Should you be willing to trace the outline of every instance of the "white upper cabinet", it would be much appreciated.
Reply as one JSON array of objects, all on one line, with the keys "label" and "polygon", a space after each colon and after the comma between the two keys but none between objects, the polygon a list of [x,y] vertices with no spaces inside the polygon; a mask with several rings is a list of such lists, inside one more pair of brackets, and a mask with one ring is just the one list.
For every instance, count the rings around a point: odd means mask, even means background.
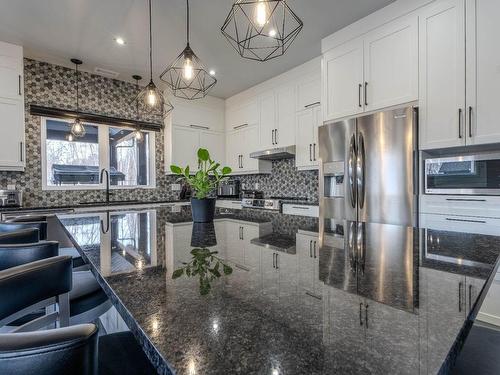
[{"label": "white upper cabinet", "polygon": [[319,71],[318,74],[311,76],[307,77],[299,82],[297,86],[297,104],[296,111],[300,111],[316,105],[320,104],[321,98],[321,76]]},{"label": "white upper cabinet", "polygon": [[466,6],[467,21],[466,25],[467,63],[467,93],[465,113],[466,117],[464,121],[467,125],[465,133],[467,144],[480,144],[500,142],[500,127],[498,121],[498,110],[500,87],[500,49],[498,45],[498,37],[500,33],[500,23],[497,18],[500,13],[500,0],[466,0]]},{"label": "white upper cabinet", "polygon": [[418,96],[418,20],[416,15],[411,15],[391,22],[363,36],[347,42],[324,53],[322,64],[322,87],[323,121],[325,122],[355,115],[417,100]]},{"label": "white upper cabinet", "polygon": [[323,121],[330,121],[339,118],[362,113],[364,109],[362,98],[363,78],[363,39],[357,39],[346,43],[323,54],[322,69],[322,87]]},{"label": "white upper cabinet", "polygon": [[282,146],[289,146],[295,144],[295,116],[296,88],[294,84],[281,87],[276,90],[277,116],[277,125],[275,133],[275,145]]},{"label": "white upper cabinet", "polygon": [[464,0],[448,0],[436,2],[425,8],[420,12],[419,37],[420,89],[419,111],[420,133],[420,149],[442,148],[465,145],[465,131],[464,127],[465,113],[465,15]]},{"label": "white upper cabinet", "polygon": [[216,131],[224,131],[225,120],[224,117],[225,105],[224,100],[208,96],[204,98],[191,101],[177,98],[171,98],[174,108],[171,114],[171,120],[174,125],[187,126],[195,128]]},{"label": "white upper cabinet", "polygon": [[199,131],[196,129],[174,125],[172,131],[173,142],[171,144],[169,148],[172,156],[166,166],[167,172],[168,174],[170,171],[170,165],[173,164],[183,168],[189,166],[191,171],[198,171],[198,164],[197,151],[199,147]]},{"label": "white upper cabinet", "polygon": [[418,96],[418,20],[416,16],[412,15],[379,28],[367,35],[364,39],[364,97],[365,111],[370,111],[417,100]]},{"label": "white upper cabinet", "polygon": [[252,151],[257,151],[261,149],[272,148],[275,144],[275,134],[277,127],[276,102],[274,91],[271,91],[261,95],[260,100],[260,146]]},{"label": "white upper cabinet", "polygon": [[271,173],[271,162],[267,161],[249,158],[250,153],[258,149],[260,145],[259,128],[257,125],[250,126],[244,125],[226,134],[226,155],[227,165],[231,167],[233,174]]},{"label": "white upper cabinet", "polygon": [[0,170],[23,171],[25,166],[25,155],[24,146],[25,132],[24,109],[23,59],[23,52],[22,47],[2,42],[0,42],[0,127],[5,135],[0,141]]},{"label": "white upper cabinet", "polygon": [[318,128],[321,123],[321,105],[317,105],[306,109],[296,113],[296,160],[295,158],[296,167],[302,170],[309,169],[316,169],[318,165]]},{"label": "white upper cabinet", "polygon": [[220,163],[224,167],[226,159],[225,150],[225,137],[223,133],[207,131],[202,130],[199,134],[200,140],[199,147],[209,150],[210,156],[213,161]]},{"label": "white upper cabinet", "polygon": [[231,106],[230,108],[226,108],[226,131],[236,130],[241,127],[255,125],[259,125],[260,121],[260,102],[258,98],[252,98],[252,99],[236,105]]}]

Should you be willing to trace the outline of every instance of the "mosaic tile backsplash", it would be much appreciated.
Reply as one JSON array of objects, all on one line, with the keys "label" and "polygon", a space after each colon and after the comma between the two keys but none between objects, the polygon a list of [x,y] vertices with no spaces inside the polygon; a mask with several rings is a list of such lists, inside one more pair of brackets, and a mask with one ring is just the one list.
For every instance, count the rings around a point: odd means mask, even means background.
[{"label": "mosaic tile backsplash", "polygon": [[[0,187],[5,188],[11,184],[15,184],[17,189],[23,190],[23,204],[27,207],[73,205],[77,202],[103,201],[106,193],[102,190],[78,190],[46,191],[42,190],[41,147],[40,117],[29,115],[29,104],[71,109],[75,108],[75,75],[72,69],[30,59],[24,59],[26,128],[26,172],[0,172]],[[135,107],[131,104],[138,91],[134,84],[83,72],[80,75],[80,88],[81,92],[80,107],[82,111],[98,113],[105,115],[132,119],[136,118]],[[293,160],[273,161],[273,173],[269,175],[253,175],[236,177],[249,188],[254,188],[256,182],[267,196],[291,196],[304,197],[316,201],[318,197],[318,177],[316,171],[299,172],[295,169]],[[178,199],[178,193],[171,190],[171,184],[176,181],[176,177],[165,175],[163,156],[163,132],[156,135],[156,177],[157,187],[153,189],[132,189],[116,190],[112,199],[119,200],[160,201]],[[141,119],[145,121],[159,122],[162,120],[142,114]]]}]

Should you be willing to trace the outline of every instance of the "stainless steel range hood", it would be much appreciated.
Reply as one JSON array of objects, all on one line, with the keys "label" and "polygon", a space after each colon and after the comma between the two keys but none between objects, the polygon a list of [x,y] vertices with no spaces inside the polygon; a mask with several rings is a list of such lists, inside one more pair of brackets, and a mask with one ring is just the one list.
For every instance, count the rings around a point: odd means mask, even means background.
[{"label": "stainless steel range hood", "polygon": [[269,160],[286,159],[295,157],[296,146],[294,144],[293,146],[279,147],[251,153],[249,157],[256,159]]}]

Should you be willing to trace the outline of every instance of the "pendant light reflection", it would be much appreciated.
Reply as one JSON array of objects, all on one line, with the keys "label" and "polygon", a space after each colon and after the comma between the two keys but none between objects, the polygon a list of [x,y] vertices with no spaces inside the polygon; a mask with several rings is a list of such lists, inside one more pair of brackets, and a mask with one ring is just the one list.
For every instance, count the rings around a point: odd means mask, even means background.
[{"label": "pendant light reflection", "polygon": [[148,0],[149,20],[149,64],[150,80],[147,86],[144,87],[138,94],[135,100],[140,102],[142,107],[149,113],[158,115],[164,117],[172,111],[173,107],[171,103],[164,96],[160,89],[155,84],[153,80],[152,63],[152,4],[151,0]]},{"label": "pendant light reflection", "polygon": [[174,96],[190,100],[197,99],[205,97],[208,93],[215,85],[217,81],[205,68],[201,61],[190,47],[190,28],[189,5],[189,0],[186,0],[187,13],[186,14],[186,47],[178,56],[164,71],[160,76],[161,80],[167,83]]},{"label": "pendant light reflection", "polygon": [[[74,141],[73,137],[80,138],[85,136],[86,132],[85,128],[78,116],[71,125],[71,129],[70,131],[72,136],[73,136],[71,140],[67,139],[70,141]],[[76,92],[76,109],[77,117],[79,114],[79,75],[78,66],[82,64],[81,60],[73,58],[71,61],[75,66],[75,70]]]},{"label": "pendant light reflection", "polygon": [[[134,131],[133,135],[136,142],[141,143],[144,139],[144,135],[140,128],[138,126]],[[133,75],[132,78],[137,81],[136,82],[136,87],[138,91],[139,89],[139,82],[142,78],[141,76],[137,75]],[[136,116],[137,120],[140,120],[139,101],[137,98],[136,103]]]},{"label": "pendant light reflection", "polygon": [[74,141],[74,137],[72,133],[71,132],[66,135],[66,139],[68,142],[72,142]]}]

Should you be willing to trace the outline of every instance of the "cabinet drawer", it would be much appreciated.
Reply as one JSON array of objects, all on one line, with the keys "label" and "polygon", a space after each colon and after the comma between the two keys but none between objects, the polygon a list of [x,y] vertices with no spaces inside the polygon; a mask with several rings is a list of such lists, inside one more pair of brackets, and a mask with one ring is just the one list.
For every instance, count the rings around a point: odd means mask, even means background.
[{"label": "cabinet drawer", "polygon": [[424,228],[439,230],[458,232],[473,233],[488,235],[493,235],[500,236],[500,219],[463,216],[449,215],[427,214],[420,214],[420,226]]},{"label": "cabinet drawer", "polygon": [[420,212],[427,214],[453,215],[460,216],[500,218],[500,197],[494,196],[474,196],[452,195],[422,195],[420,199]]},{"label": "cabinet drawer", "polygon": [[288,204],[283,204],[282,209],[283,214],[294,215],[302,216],[317,217],[319,216],[319,206],[298,205]]}]

